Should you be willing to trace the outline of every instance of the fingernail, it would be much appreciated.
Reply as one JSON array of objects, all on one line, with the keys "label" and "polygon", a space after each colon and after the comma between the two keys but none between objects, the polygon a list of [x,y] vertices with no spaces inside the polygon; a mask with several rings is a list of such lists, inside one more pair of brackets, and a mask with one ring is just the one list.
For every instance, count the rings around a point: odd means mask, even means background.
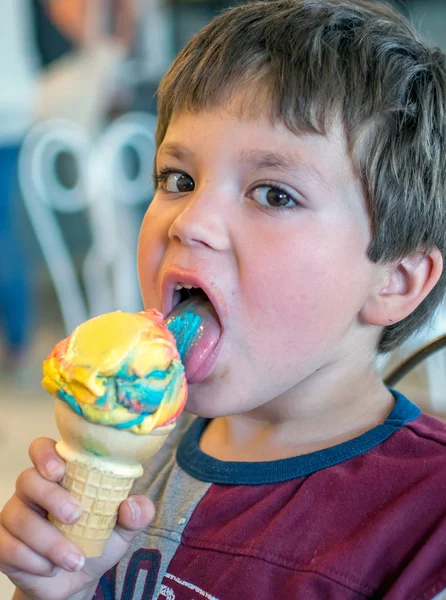
[{"label": "fingernail", "polygon": [[128,498],[128,503],[130,507],[132,515],[132,519],[134,522],[138,520],[141,516],[142,512],[140,507],[138,503],[132,498]]},{"label": "fingernail", "polygon": [[61,516],[66,523],[71,523],[78,519],[82,513],[82,508],[76,504],[70,503],[65,503],[60,509]]},{"label": "fingernail", "polygon": [[45,467],[48,476],[52,476],[57,473],[57,472],[62,470],[63,466],[61,463],[55,460],[49,460]]},{"label": "fingernail", "polygon": [[66,569],[73,572],[77,572],[81,570],[85,563],[85,557],[81,555],[72,552],[68,552],[68,553],[64,555],[63,560],[64,565]]}]

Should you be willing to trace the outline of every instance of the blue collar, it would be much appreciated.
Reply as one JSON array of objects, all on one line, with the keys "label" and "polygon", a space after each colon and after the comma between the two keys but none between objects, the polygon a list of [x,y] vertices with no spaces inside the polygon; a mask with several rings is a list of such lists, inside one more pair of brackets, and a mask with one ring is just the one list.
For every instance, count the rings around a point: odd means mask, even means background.
[{"label": "blue collar", "polygon": [[295,457],[273,461],[257,462],[229,462],[217,460],[201,451],[199,447],[199,439],[210,420],[198,417],[189,427],[179,445],[177,452],[177,461],[180,467],[190,475],[199,480],[210,483],[234,485],[238,484],[249,485],[257,485],[275,483],[309,475],[320,470],[348,460],[369,450],[381,443],[407,423],[416,419],[421,413],[420,409],[399,392],[392,390],[395,400],[394,408],[386,420],[381,424],[353,439],[330,448]]}]

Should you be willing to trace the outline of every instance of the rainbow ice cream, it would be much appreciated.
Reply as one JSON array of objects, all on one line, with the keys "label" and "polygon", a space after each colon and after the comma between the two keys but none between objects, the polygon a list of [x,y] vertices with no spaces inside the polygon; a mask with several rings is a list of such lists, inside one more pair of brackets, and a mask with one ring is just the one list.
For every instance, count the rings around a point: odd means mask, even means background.
[{"label": "rainbow ice cream", "polygon": [[42,384],[48,391],[66,403],[78,414],[94,423],[125,429],[137,434],[148,434],[155,428],[169,424],[177,418],[184,407],[187,391],[183,368],[173,337],[167,329],[161,314],[154,310],[134,314],[117,311],[89,320],[76,329],[71,336],[56,345],[43,366],[44,377]]},{"label": "rainbow ice cream", "polygon": [[57,344],[44,363],[42,385],[56,397],[56,421],[63,440],[56,445],[57,452],[68,462],[63,485],[79,498],[85,509],[80,521],[73,525],[67,525],[50,518],[62,532],[83,549],[88,556],[99,556],[115,524],[120,503],[126,498],[135,479],[143,473],[141,463],[159,450],[173,427],[186,402],[187,386],[184,371],[173,336],[167,328],[160,313],[152,310],[134,314],[117,311],[87,321],[76,329],[70,337]]}]

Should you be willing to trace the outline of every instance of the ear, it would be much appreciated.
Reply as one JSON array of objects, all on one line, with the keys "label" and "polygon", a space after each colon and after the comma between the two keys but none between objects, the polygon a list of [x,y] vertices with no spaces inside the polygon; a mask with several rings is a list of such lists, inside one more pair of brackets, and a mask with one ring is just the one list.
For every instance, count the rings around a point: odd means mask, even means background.
[{"label": "ear", "polygon": [[363,322],[373,325],[385,327],[403,320],[417,308],[435,286],[441,275],[443,268],[443,259],[439,250],[435,248],[426,254],[417,252],[407,256],[397,263],[390,266],[381,266],[381,271],[378,277],[380,281],[374,288],[366,300],[361,311],[360,316]]}]

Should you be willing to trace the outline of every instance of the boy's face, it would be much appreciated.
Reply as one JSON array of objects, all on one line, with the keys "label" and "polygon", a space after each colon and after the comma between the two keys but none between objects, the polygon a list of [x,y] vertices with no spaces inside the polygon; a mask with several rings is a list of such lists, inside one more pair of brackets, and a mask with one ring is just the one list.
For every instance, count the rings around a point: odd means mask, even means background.
[{"label": "boy's face", "polygon": [[145,307],[159,309],[166,317],[172,306],[172,278],[182,284],[189,279],[211,292],[221,320],[222,332],[215,364],[203,381],[190,385],[188,409],[199,415],[213,417],[243,412],[264,405],[274,399],[297,397],[303,383],[323,378],[324,367],[334,368],[354,359],[363,333],[361,309],[376,280],[376,268],[365,255],[370,241],[370,224],[361,187],[354,175],[341,133],[334,131],[328,137],[315,135],[297,136],[280,124],[273,126],[266,117],[245,120],[224,108],[192,113],[186,111],[176,114],[170,124],[157,156],[157,173],[163,173],[158,189],[143,222],[139,244],[139,276]]}]

